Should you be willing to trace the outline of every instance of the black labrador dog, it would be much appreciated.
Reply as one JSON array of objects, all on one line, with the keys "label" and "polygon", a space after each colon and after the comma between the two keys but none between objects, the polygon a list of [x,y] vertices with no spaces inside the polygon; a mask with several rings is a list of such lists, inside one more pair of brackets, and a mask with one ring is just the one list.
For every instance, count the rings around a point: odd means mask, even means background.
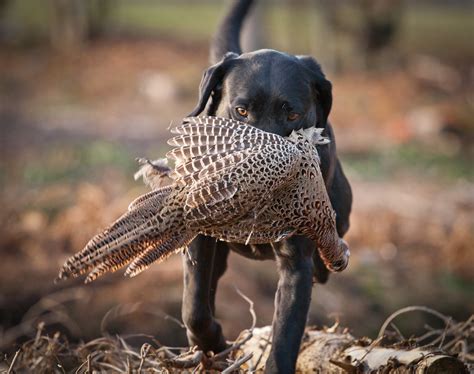
[{"label": "black labrador dog", "polygon": [[[315,126],[323,128],[332,143],[319,147],[323,175],[332,205],[337,214],[337,230],[341,237],[348,231],[352,198],[351,189],[337,157],[333,130],[327,120],[332,104],[331,84],[325,77],[319,65],[313,58],[306,56],[295,56],[273,50],[260,50],[249,53],[242,53],[239,38],[242,23],[252,4],[252,0],[235,0],[218,30],[211,48],[211,60],[214,65],[207,69],[200,84],[199,101],[191,116],[203,113],[235,119],[269,132],[287,136],[294,130]],[[184,290],[182,316],[187,329],[189,344],[198,346],[205,351],[219,352],[227,347],[221,327],[215,319],[215,298],[218,281],[225,271],[228,254],[232,250],[244,256],[257,260],[272,259],[276,260],[279,273],[279,280],[275,300],[275,310],[273,320],[273,344],[266,366],[266,372],[277,373],[294,373],[297,357],[310,303],[313,280],[323,284],[328,279],[328,271],[323,264],[313,242],[302,236],[295,236],[281,242],[264,245],[243,245],[218,241],[209,237],[199,236],[190,244],[188,256],[184,256]]]}]

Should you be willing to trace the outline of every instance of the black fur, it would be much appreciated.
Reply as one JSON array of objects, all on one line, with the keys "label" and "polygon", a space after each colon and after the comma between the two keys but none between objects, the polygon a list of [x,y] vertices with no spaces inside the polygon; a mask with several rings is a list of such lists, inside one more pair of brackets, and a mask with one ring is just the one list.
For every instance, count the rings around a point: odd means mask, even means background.
[{"label": "black fur", "polygon": [[[236,0],[233,4],[216,34],[211,50],[211,60],[214,64],[205,72],[200,85],[198,104],[191,114],[195,116],[203,113],[237,119],[264,130],[286,136],[294,130],[314,126],[325,128],[325,135],[331,138],[331,143],[320,147],[322,172],[333,207],[337,214],[337,230],[341,237],[348,231],[352,199],[351,190],[337,157],[333,130],[327,119],[331,109],[332,99],[331,83],[326,79],[319,65],[313,58],[306,56],[295,56],[272,50],[263,50],[247,53],[241,53],[239,41],[240,28],[251,5],[251,0]],[[266,371],[273,373],[293,373],[310,303],[313,279],[324,284],[329,274],[322,262],[313,242],[302,236],[296,236],[279,243],[248,246],[231,243],[218,242],[214,239],[200,236],[192,244],[189,251],[191,258],[184,258],[184,278],[183,319],[187,328],[190,344],[196,344],[205,350],[222,351],[226,345],[221,328],[214,318],[214,301],[218,280],[225,271],[227,257],[230,249],[252,259],[276,259],[280,278],[275,301],[275,312],[273,320],[273,344],[266,366]],[[235,110],[236,106],[245,107],[249,114],[247,118],[241,117]],[[299,119],[292,121],[287,120],[289,111],[301,114]]]}]

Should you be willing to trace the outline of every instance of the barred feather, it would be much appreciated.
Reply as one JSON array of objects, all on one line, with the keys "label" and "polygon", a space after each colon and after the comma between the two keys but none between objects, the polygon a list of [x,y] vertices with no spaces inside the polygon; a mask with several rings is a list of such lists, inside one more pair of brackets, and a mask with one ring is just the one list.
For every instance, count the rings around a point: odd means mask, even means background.
[{"label": "barred feather", "polygon": [[199,178],[208,178],[212,175],[225,171],[241,162],[243,162],[249,157],[248,153],[240,152],[234,152],[223,157],[210,164],[201,170],[199,174]]},{"label": "barred feather", "polygon": [[[59,279],[66,279],[71,277],[75,278],[99,267],[109,270],[116,266],[119,268],[121,263],[124,262],[122,266],[126,265],[136,254],[143,252],[146,248],[145,243],[140,243],[135,246],[121,248],[121,252],[117,254],[110,254],[105,258],[97,258],[93,260],[83,257],[75,256],[70,258],[62,267],[59,274]],[[93,280],[90,276],[86,280],[86,282]],[[95,275],[94,278],[95,279],[102,273]],[[128,258],[128,261],[124,260]]]},{"label": "barred feather", "polygon": [[[161,243],[162,232],[173,225],[172,221],[180,223],[182,214],[179,209],[171,212],[166,207],[162,208],[163,194],[169,192],[164,189],[151,192],[151,196],[143,196],[140,202],[136,204],[134,209],[126,213],[105,230],[91,239],[87,244],[84,249],[69,259],[62,268],[59,275],[60,279],[79,276],[93,269],[98,268],[88,277],[88,281],[108,270],[114,270],[125,265],[152,245]],[[162,210],[166,213],[166,217],[162,217]]]},{"label": "barred feather", "polygon": [[206,155],[224,153],[238,149],[235,144],[210,144],[212,145],[188,146],[174,149],[167,153],[166,157],[175,160],[179,163],[185,162],[192,158]]},{"label": "barred feather", "polygon": [[197,135],[191,134],[193,135],[182,135],[174,137],[168,140],[168,145],[180,147],[185,146],[190,146],[194,145],[196,146],[200,145],[221,144],[228,144],[233,142],[233,137],[229,136],[207,135]]},{"label": "barred feather", "polygon": [[134,210],[126,213],[116,221],[107,229],[102,233],[94,237],[86,246],[83,251],[79,253],[83,257],[94,258],[94,257],[119,245],[124,245],[132,240],[133,240],[135,232],[143,232],[147,228],[151,227],[157,213],[147,207],[147,209]]},{"label": "barred feather", "polygon": [[162,204],[164,199],[170,194],[172,190],[172,186],[166,186],[152,191],[140,196],[131,202],[128,207],[128,211],[137,210],[143,207],[145,208],[150,206],[155,209],[158,209]]},{"label": "barred feather", "polygon": [[186,245],[194,238],[196,234],[191,234],[185,232],[181,233],[174,233],[174,236],[165,241],[161,244],[156,246],[151,246],[144,252],[140,256],[136,257],[128,267],[125,273],[125,276],[133,277],[145,270],[154,262],[161,262],[163,261]]},{"label": "barred feather", "polygon": [[[241,152],[236,152],[236,153],[213,155],[213,162],[206,163],[208,161],[200,162],[201,158],[194,159],[194,163],[193,165],[194,171],[191,171],[188,167],[189,172],[186,173],[186,169],[179,166],[175,169],[180,172],[173,176],[175,179],[175,183],[182,185],[191,185],[205,178],[210,181],[214,179],[220,179],[223,173],[227,171],[231,171],[236,164],[245,160],[249,156]],[[199,164],[206,165],[199,169]]]},{"label": "barred feather", "polygon": [[193,117],[185,119],[185,124],[175,128],[171,131],[179,135],[169,140],[167,144],[178,147],[167,153],[168,158],[176,160],[179,166],[197,157],[226,153],[235,152],[254,147],[260,143],[284,139],[277,135],[264,132],[251,126],[244,125],[240,122],[229,119],[225,119],[213,117]]},{"label": "barred feather", "polygon": [[211,206],[223,200],[230,199],[234,196],[238,189],[236,185],[230,182],[224,180],[220,180],[216,182],[211,184],[206,184],[198,188],[191,190],[188,195],[186,202],[186,206],[190,208],[196,208],[202,205]]},{"label": "barred feather", "polygon": [[145,243],[141,243],[139,249],[136,248],[133,252],[129,253],[123,251],[114,256],[110,255],[104,260],[95,267],[91,267],[86,271],[91,271],[86,278],[84,283],[88,283],[93,281],[104,274],[108,272],[114,272],[120,269],[128,264],[137,256],[146,251],[149,247]]},{"label": "barred feather", "polygon": [[107,248],[101,247],[93,251],[89,251],[85,254],[81,252],[67,261],[61,270],[60,278],[76,277],[85,273],[105,263],[110,269],[115,266],[120,267],[119,264],[123,263],[124,265],[147,248],[150,243],[142,239],[144,237],[132,237],[128,236],[128,242],[123,242],[123,241],[116,245],[108,245]]},{"label": "barred feather", "polygon": [[177,179],[191,173],[198,172],[220,159],[226,155],[226,153],[219,153],[192,159],[176,167],[174,171],[171,175],[172,179]]},{"label": "barred feather", "polygon": [[177,127],[171,129],[171,133],[173,134],[188,135],[192,134],[199,135],[206,135],[211,136],[215,135],[220,136],[230,136],[233,131],[232,127],[222,126],[216,126],[212,124],[208,123],[200,123],[198,122],[194,123],[188,122],[190,123],[185,123]]}]

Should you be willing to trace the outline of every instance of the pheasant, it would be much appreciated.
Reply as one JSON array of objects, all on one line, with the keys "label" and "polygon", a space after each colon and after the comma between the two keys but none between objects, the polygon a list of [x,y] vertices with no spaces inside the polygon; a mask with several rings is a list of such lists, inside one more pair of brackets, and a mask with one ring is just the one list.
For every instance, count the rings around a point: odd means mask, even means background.
[{"label": "pheasant", "polygon": [[185,247],[200,233],[230,242],[249,244],[260,244],[280,241],[296,234],[304,235],[315,241],[322,259],[330,271],[342,271],[348,264],[349,250],[345,241],[339,238],[336,230],[335,217],[322,177],[316,145],[329,143],[321,134],[322,129],[311,128],[294,131],[286,138],[270,133],[231,119],[212,117],[189,117],[179,126],[170,131],[175,135],[167,144],[176,147],[167,153],[167,158],[175,160],[174,171],[163,165],[149,164],[155,176],[152,185],[158,179],[171,178],[172,184],[161,187],[155,183],[153,191],[139,197],[130,204],[128,211],[101,233],[92,238],[83,250],[67,260],[60,271],[58,279],[76,277],[88,272],[86,283],[94,280],[108,271],[113,271],[128,265],[125,275],[134,277],[155,262],[161,262],[172,254]]}]

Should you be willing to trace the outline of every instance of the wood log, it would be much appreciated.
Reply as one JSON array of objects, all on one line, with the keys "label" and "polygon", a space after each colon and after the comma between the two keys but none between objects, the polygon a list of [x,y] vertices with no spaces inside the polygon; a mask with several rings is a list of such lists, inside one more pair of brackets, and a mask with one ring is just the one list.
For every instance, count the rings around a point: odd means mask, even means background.
[{"label": "wood log", "polygon": [[[319,330],[312,328],[308,328],[304,335],[297,363],[296,372],[301,373],[330,373],[338,374],[349,373],[353,374],[364,373],[392,373],[396,374],[411,373],[437,374],[442,373],[468,373],[467,367],[457,358],[440,351],[439,349],[419,348],[410,349],[406,348],[382,347],[367,339],[357,339],[346,331],[336,328]],[[271,326],[255,328],[251,339],[243,345],[239,351],[235,353],[235,357],[252,354],[252,358],[240,369],[262,371],[271,347]]]}]

